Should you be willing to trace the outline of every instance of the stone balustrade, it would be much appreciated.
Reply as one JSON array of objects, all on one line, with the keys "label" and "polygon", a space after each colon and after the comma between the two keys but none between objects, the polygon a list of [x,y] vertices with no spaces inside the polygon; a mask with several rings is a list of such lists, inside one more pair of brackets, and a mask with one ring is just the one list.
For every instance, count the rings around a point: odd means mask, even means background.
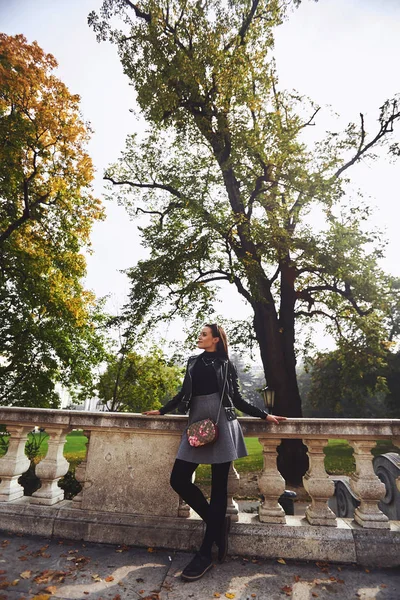
[{"label": "stone balustrade", "polygon": [[[170,472],[186,421],[185,417],[175,416],[146,417],[138,414],[110,413],[2,407],[0,411],[0,423],[6,426],[10,441],[7,453],[0,460],[0,504],[1,528],[10,531],[59,536],[93,541],[190,549],[199,545],[204,525],[178,497],[169,485]],[[400,564],[400,523],[388,519],[377,506],[385,494],[385,486],[374,473],[371,450],[379,439],[389,439],[400,446],[400,420],[334,419],[290,419],[277,426],[249,417],[239,419],[245,435],[259,438],[263,451],[264,467],[259,479],[259,491],[264,496],[257,515],[239,513],[235,498],[239,476],[233,466],[229,476],[228,512],[236,523],[232,526],[231,548],[234,553],[316,560],[335,560],[371,565],[381,561],[386,565]],[[286,485],[276,466],[277,446],[285,438],[302,439],[308,450],[309,469],[303,479],[305,488],[311,499],[304,516],[286,516],[278,501]],[[338,519],[327,504],[334,492],[334,483],[325,471],[323,449],[331,438],[347,439],[353,448],[356,468],[350,482],[351,489],[360,502],[353,519]],[[76,468],[76,476],[83,490],[71,501],[65,499],[58,483],[69,467],[63,453],[66,435],[74,429],[83,430],[88,439],[86,459]],[[27,436],[34,426],[44,428],[49,435],[47,454],[35,468],[42,485],[31,497],[25,496],[18,479],[30,466],[24,452]]]}]

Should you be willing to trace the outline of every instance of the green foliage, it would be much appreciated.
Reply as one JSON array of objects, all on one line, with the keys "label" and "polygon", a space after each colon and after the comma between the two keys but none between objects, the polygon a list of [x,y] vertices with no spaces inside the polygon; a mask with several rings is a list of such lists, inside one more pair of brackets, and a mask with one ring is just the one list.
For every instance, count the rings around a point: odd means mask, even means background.
[{"label": "green foliage", "polygon": [[104,342],[101,332],[104,320],[101,304],[97,305],[93,294],[83,289],[82,280],[86,273],[86,262],[81,250],[89,247],[89,236],[93,222],[103,217],[100,201],[92,196],[93,166],[86,150],[90,130],[80,116],[79,97],[71,94],[66,87],[54,74],[57,63],[53,56],[44,53],[37,43],[29,45],[23,35],[11,36],[0,34],[0,136],[2,140],[0,151],[0,405],[58,407],[59,399],[55,386],[57,382],[77,390],[83,395],[92,393],[92,367],[100,362],[104,355]]},{"label": "green foliage", "polygon": [[183,372],[181,368],[169,362],[159,348],[153,347],[145,356],[133,351],[123,352],[110,358],[106,370],[100,377],[98,388],[98,393],[100,398],[109,411],[142,412],[146,410],[158,409],[177,392],[182,379]]},{"label": "green foliage", "polygon": [[376,418],[398,418],[400,414],[400,354],[387,351],[379,353],[371,350],[347,348],[345,352],[343,348],[329,353],[319,353],[314,359],[309,361],[309,376],[302,374],[304,405],[304,416],[319,417]]}]

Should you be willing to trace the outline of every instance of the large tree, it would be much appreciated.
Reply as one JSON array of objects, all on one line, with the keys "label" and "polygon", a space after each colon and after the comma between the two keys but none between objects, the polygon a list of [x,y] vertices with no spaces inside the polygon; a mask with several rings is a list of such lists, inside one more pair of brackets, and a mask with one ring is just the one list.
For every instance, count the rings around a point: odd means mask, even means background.
[{"label": "large tree", "polygon": [[81,117],[78,96],[70,93],[67,88],[54,74],[57,63],[53,56],[44,52],[37,43],[29,44],[22,35],[10,36],[0,35],[0,405],[57,406],[60,401],[55,387],[57,382],[81,391],[92,388],[91,367],[102,359],[104,351],[101,329],[102,316],[93,294],[83,289],[82,280],[87,269],[82,250],[89,247],[89,234],[94,221],[103,217],[100,201],[92,195],[93,166],[86,150],[90,130]]},{"label": "large tree", "polygon": [[122,345],[120,352],[116,355],[111,356],[108,360],[106,369],[99,378],[98,389],[98,394],[106,409],[110,411],[131,412],[142,412],[146,410],[158,409],[177,393],[178,387],[182,380],[182,369],[167,360],[162,351],[156,347],[151,348],[144,354],[128,349],[127,345]]},{"label": "large tree", "polygon": [[[220,281],[229,282],[252,308],[252,331],[258,343],[267,381],[276,391],[276,411],[287,416],[301,416],[301,401],[296,378],[295,325],[299,321],[325,320],[333,333],[341,337],[355,327],[367,338],[371,331],[385,331],[381,324],[385,310],[379,289],[384,277],[376,264],[381,252],[372,245],[376,237],[364,228],[365,211],[345,196],[348,169],[361,160],[370,160],[377,148],[387,143],[400,116],[397,99],[386,100],[379,110],[376,130],[370,133],[362,114],[358,125],[350,124],[343,133],[332,131],[312,148],[305,145],[303,133],[317,120],[319,108],[303,97],[280,89],[273,57],[274,30],[285,17],[289,4],[276,0],[233,0],[227,3],[219,0],[143,0],[138,5],[128,0],[106,0],[99,16],[93,13],[88,18],[99,39],[111,39],[118,47],[123,67],[136,92],[136,100],[149,126],[146,136],[130,136],[120,161],[108,169],[105,178],[115,186],[117,198],[134,216],[144,216],[141,239],[151,255],[128,271],[132,284],[128,316],[134,328],[178,315],[188,319],[208,313]],[[318,231],[311,229],[307,216],[318,206],[326,221]],[[293,481],[301,472],[293,459],[283,474]],[[115,28],[115,14],[123,21],[122,29]],[[393,154],[399,153],[395,143],[389,147]]]}]

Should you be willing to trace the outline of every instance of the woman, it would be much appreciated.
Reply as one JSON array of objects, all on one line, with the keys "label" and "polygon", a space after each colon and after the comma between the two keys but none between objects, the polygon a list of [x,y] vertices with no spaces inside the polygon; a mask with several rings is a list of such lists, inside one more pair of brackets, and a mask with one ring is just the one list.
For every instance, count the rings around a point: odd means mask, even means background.
[{"label": "woman", "polygon": [[[237,373],[235,368],[229,360],[226,334],[222,328],[215,324],[207,324],[202,328],[197,344],[204,352],[189,358],[182,388],[177,395],[159,410],[145,411],[144,415],[163,415],[175,409],[181,412],[189,412],[189,424],[208,418],[218,422],[219,436],[214,443],[198,447],[191,446],[184,431],[171,476],[171,486],[181,497],[206,522],[206,530],[202,544],[195,556],[182,572],[182,578],[188,581],[193,581],[202,577],[212,566],[212,548],[214,541],[218,547],[218,562],[224,562],[228,548],[228,534],[230,526],[230,517],[225,515],[227,507],[227,486],[229,469],[232,461],[247,455],[242,431],[236,417],[235,407],[245,413],[277,424],[286,417],[271,415],[244,400],[239,390]],[[199,464],[211,464],[212,475],[211,496],[209,504],[199,488],[192,483],[192,476]],[[222,405],[219,413],[222,393]]]}]

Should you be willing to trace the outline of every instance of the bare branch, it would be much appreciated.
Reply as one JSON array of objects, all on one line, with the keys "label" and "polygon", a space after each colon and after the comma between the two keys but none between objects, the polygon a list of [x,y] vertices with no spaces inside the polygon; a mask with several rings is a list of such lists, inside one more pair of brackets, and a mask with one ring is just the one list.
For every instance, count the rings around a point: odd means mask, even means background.
[{"label": "bare branch", "polygon": [[375,136],[368,144],[364,145],[365,137],[364,122],[363,115],[361,115],[361,137],[359,146],[356,153],[353,158],[346,163],[339,169],[335,172],[334,177],[337,178],[346,170],[360,160],[369,150],[389,133],[392,133],[393,129],[393,125],[396,120],[400,118],[400,111],[396,111],[397,103],[394,101],[392,114],[384,121],[381,121],[381,125],[379,131]]},{"label": "bare branch", "polygon": [[297,298],[307,300],[310,304],[310,300],[312,300],[312,305],[316,300],[312,298],[311,293],[316,292],[327,291],[331,292],[336,293],[343,297],[353,306],[357,313],[361,316],[365,316],[371,313],[374,310],[371,308],[364,310],[359,307],[351,292],[350,286],[346,282],[345,286],[345,290],[340,289],[336,285],[331,285],[327,284],[318,286],[312,286],[304,289],[296,293]]},{"label": "bare branch", "polygon": [[151,22],[151,15],[150,13],[146,13],[140,9],[137,5],[133,3],[129,0],[123,0],[124,3],[128,6],[134,10],[137,17],[142,19],[149,23]]},{"label": "bare branch", "polygon": [[114,180],[112,177],[105,175],[102,179],[109,181],[115,185],[129,185],[130,187],[146,189],[158,189],[166,191],[179,198],[182,198],[182,194],[172,186],[170,185],[161,184],[153,182],[154,183],[145,183],[133,182],[128,180],[118,181]]},{"label": "bare branch", "polygon": [[304,128],[308,126],[315,126],[315,123],[312,122],[317,114],[320,110],[320,107],[318,107],[314,112],[309,120],[301,125],[300,128],[300,129]]},{"label": "bare branch", "polygon": [[295,317],[297,317],[301,316],[310,318],[316,316],[322,316],[327,318],[334,322],[336,326],[336,328],[341,338],[342,337],[343,337],[341,326],[339,321],[335,315],[332,315],[321,310],[313,310],[308,312],[304,311],[296,311],[295,313]]},{"label": "bare branch", "polygon": [[279,265],[276,271],[270,280],[270,281],[271,286],[273,282],[277,279],[281,269],[281,266]]},{"label": "bare branch", "polygon": [[[253,19],[257,9],[260,0],[253,0],[251,8],[248,14],[244,19],[241,27],[238,33],[238,37],[240,38],[240,45],[244,45],[244,39]],[[225,45],[224,50],[227,51],[235,44],[236,37],[231,39],[229,43]]]}]

